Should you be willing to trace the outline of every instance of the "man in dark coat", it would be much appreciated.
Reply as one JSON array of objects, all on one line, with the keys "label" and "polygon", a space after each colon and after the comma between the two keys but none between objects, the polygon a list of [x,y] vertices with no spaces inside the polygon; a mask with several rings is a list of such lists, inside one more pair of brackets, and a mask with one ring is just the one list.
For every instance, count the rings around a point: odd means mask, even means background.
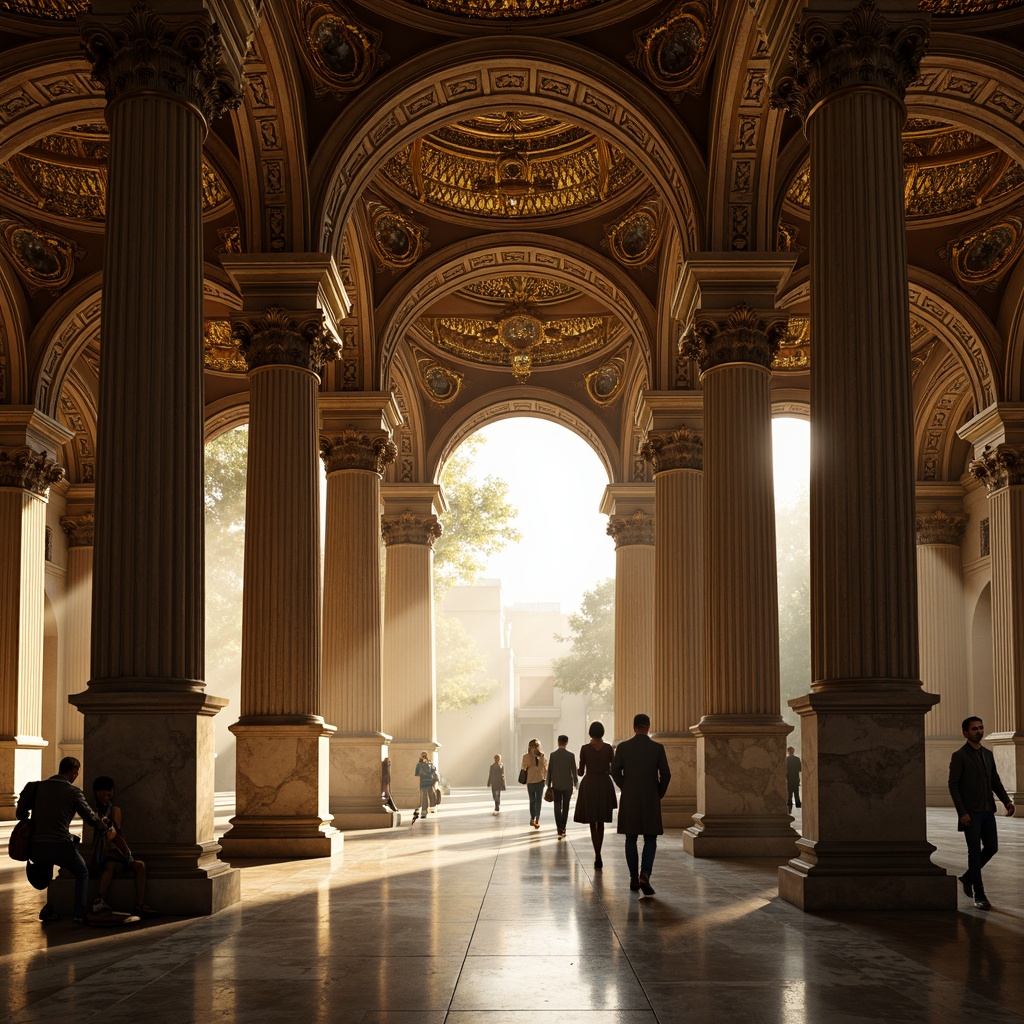
[{"label": "man in dark coat", "polygon": [[547,784],[553,790],[554,814],[558,839],[565,839],[569,807],[572,794],[578,785],[578,773],[575,755],[567,749],[568,735],[558,735],[558,748],[551,753],[548,762]]},{"label": "man in dark coat", "polygon": [[1004,805],[1008,816],[1014,815],[1015,809],[998,774],[992,752],[981,745],[984,729],[982,719],[972,716],[963,721],[962,730],[967,742],[951,755],[948,786],[958,814],[958,829],[964,833],[968,851],[968,870],[959,878],[965,895],[974,898],[975,906],[987,910],[990,906],[983,885],[982,868],[998,850],[993,791]]},{"label": "man in dark coat", "polygon": [[[630,889],[652,897],[655,892],[650,882],[657,845],[657,836],[664,833],[661,811],[661,801],[669,786],[670,772],[664,747],[649,738],[650,718],[645,714],[637,714],[633,719],[634,737],[617,745],[610,776],[621,791],[617,831],[625,836],[625,854],[630,876]],[[638,861],[637,842],[639,834],[645,835],[642,856]]]}]

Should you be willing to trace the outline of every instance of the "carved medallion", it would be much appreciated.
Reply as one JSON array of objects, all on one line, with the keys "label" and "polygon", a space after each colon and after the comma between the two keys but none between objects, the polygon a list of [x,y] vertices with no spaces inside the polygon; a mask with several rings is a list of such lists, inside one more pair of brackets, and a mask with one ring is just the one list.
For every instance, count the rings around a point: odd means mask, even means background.
[{"label": "carved medallion", "polygon": [[404,269],[414,264],[429,245],[426,240],[426,229],[395,209],[375,199],[366,201],[366,210],[370,225],[371,244],[376,257],[383,266],[393,269]]},{"label": "carved medallion", "polygon": [[314,75],[314,90],[318,96],[328,92],[342,96],[363,85],[387,59],[379,47],[381,37],[379,33],[360,24],[340,5],[312,0],[302,0],[300,11],[305,45],[304,54]]},{"label": "carved medallion", "polygon": [[656,254],[661,238],[660,224],[661,220],[659,203],[651,197],[633,208],[617,223],[606,229],[606,237],[611,252],[619,262],[627,266],[642,266],[650,263]]},{"label": "carved medallion", "polygon": [[86,255],[71,241],[53,233],[39,230],[25,223],[7,218],[0,218],[0,248],[32,292],[44,289],[61,290],[69,283],[73,274],[75,261]]},{"label": "carved medallion", "polygon": [[588,394],[593,401],[600,405],[608,405],[615,401],[621,392],[625,377],[625,360],[617,357],[604,363],[594,370],[585,375],[584,382]]},{"label": "carved medallion", "polygon": [[657,87],[669,93],[699,93],[702,79],[711,55],[711,38],[716,10],[716,0],[692,0],[673,7],[668,15],[634,34],[638,49],[627,58]]},{"label": "carved medallion", "polygon": [[994,288],[1024,250],[1024,225],[1018,216],[1010,216],[953,241],[940,251],[940,255],[949,260],[952,270],[960,283],[969,288]]},{"label": "carved medallion", "polygon": [[464,378],[463,374],[451,370],[417,350],[413,349],[417,362],[419,372],[417,380],[421,389],[428,400],[433,404],[440,406],[448,405],[456,399],[461,391]]}]

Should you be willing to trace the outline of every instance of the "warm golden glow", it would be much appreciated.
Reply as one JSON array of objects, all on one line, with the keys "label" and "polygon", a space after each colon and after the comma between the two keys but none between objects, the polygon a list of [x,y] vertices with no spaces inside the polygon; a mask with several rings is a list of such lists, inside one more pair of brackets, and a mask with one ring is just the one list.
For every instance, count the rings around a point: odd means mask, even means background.
[{"label": "warm golden glow", "polygon": [[599,5],[604,0],[410,0],[411,3],[429,10],[464,17],[471,17],[491,19],[507,19],[545,17],[582,10]]}]

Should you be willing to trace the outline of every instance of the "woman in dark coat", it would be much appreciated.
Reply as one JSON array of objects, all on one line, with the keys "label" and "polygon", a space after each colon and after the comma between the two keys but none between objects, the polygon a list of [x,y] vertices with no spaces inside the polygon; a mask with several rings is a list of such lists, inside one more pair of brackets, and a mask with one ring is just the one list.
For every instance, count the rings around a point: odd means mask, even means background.
[{"label": "woman in dark coat", "polygon": [[604,866],[601,856],[605,822],[612,822],[612,813],[618,804],[610,775],[610,769],[614,754],[614,748],[603,741],[604,725],[596,720],[589,728],[590,742],[581,748],[579,759],[580,784],[574,814],[574,821],[589,824],[595,855],[595,868],[600,869]]}]

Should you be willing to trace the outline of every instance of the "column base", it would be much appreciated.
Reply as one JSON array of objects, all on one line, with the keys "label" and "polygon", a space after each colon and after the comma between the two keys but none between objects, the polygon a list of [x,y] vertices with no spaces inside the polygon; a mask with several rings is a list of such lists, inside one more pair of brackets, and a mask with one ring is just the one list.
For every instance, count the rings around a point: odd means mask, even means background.
[{"label": "column base", "polygon": [[964,745],[963,739],[945,738],[925,738],[925,790],[926,807],[954,807],[948,788],[949,762],[952,753]]},{"label": "column base", "polygon": [[693,857],[720,858],[760,858],[785,859],[794,856],[799,835],[790,825],[792,818],[788,815],[765,815],[711,816],[698,814],[693,815],[693,824],[682,832],[683,849]]},{"label": "column base", "polygon": [[[997,770],[1010,798],[1015,804],[1024,799],[1024,733],[1015,733],[1006,732],[988,734],[983,742],[992,749],[996,763]],[[1002,811],[997,799],[997,810]]]},{"label": "column base", "polygon": [[383,734],[360,736],[335,734],[329,741],[330,757],[330,810],[334,817],[333,823],[336,828],[348,831],[394,827],[401,822],[400,815],[386,807],[382,801],[381,760],[388,755],[388,737]]},{"label": "column base", "polygon": [[0,740],[0,821],[14,821],[17,801],[21,791],[28,782],[38,780],[42,774],[42,751],[47,745],[46,741],[38,737],[21,737],[17,739]]},{"label": "column base", "polygon": [[392,740],[389,744],[389,753],[392,763],[392,792],[393,798],[399,807],[417,808],[420,802],[419,791],[419,781],[415,774],[415,767],[423,750],[432,757],[441,745],[434,740]]},{"label": "column base", "polygon": [[661,804],[662,817],[665,828],[684,829],[693,824],[693,817],[697,810],[697,741],[693,735],[657,734],[654,738],[664,746],[671,773],[669,788]]}]

